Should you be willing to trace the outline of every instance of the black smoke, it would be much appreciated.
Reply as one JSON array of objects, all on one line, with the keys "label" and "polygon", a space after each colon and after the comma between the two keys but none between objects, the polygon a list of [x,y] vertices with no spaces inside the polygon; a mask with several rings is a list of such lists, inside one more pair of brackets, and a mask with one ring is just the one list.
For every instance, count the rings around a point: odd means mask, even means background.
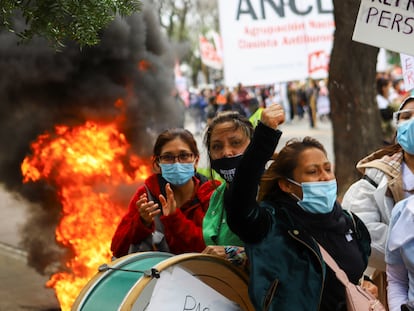
[{"label": "black smoke", "polygon": [[[174,54],[168,41],[161,31],[154,8],[144,3],[141,12],[126,18],[117,18],[101,35],[101,41],[98,46],[81,48],[71,41],[60,52],[56,51],[42,39],[37,38],[26,44],[19,44],[18,39],[14,34],[3,31],[0,35],[0,181],[9,192],[20,194],[32,204],[30,215],[22,231],[22,245],[27,249],[29,256],[29,264],[43,274],[62,257],[62,251],[54,242],[54,231],[61,213],[54,188],[44,182],[23,184],[20,166],[24,158],[30,154],[30,145],[41,133],[53,131],[55,125],[62,124],[73,126],[84,124],[86,120],[112,121],[121,113],[114,104],[118,98],[124,98],[126,105],[126,119],[122,129],[136,154],[147,157],[151,154],[154,136],[165,128],[183,125],[183,107],[173,98],[174,78]],[[140,62],[146,66],[140,67]]]}]

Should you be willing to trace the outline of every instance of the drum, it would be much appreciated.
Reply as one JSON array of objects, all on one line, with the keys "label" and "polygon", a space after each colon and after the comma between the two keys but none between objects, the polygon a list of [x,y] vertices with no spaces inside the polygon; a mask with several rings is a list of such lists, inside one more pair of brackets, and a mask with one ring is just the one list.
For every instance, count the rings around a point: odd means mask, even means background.
[{"label": "drum", "polygon": [[[96,310],[132,310],[136,311],[153,310],[161,311],[166,310],[170,311],[179,310],[215,310],[206,306],[206,300],[211,306],[211,301],[216,301],[216,306],[224,302],[225,307],[216,310],[233,310],[254,311],[248,296],[248,277],[246,273],[226,260],[215,256],[197,253],[185,254],[174,256],[168,253],[154,252],[145,252],[128,255],[118,259],[108,265],[103,265],[97,275],[89,281],[76,300],[71,310],[85,311]],[[163,298],[166,302],[162,303]]]},{"label": "drum", "polygon": [[127,255],[113,261],[109,264],[105,264],[99,267],[98,272],[86,285],[81,291],[73,305],[71,310],[76,310],[89,311],[93,310],[97,311],[112,310],[117,310],[130,290],[143,275],[155,265],[164,260],[173,256],[172,254],[161,252],[141,252]]}]

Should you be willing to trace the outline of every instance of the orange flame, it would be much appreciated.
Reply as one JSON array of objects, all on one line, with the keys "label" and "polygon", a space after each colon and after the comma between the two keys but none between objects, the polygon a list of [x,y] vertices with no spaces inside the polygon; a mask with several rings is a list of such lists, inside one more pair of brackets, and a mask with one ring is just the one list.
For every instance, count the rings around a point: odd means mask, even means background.
[{"label": "orange flame", "polygon": [[[129,145],[124,135],[119,133],[115,124],[102,125],[88,121],[85,125],[74,128],[70,128],[66,126],[56,126],[54,135],[46,134],[41,135],[31,146],[34,155],[25,158],[21,166],[24,182],[35,181],[45,179],[56,187],[58,195],[62,205],[62,218],[56,230],[56,239],[58,243],[72,251],[74,256],[65,263],[67,271],[54,274],[45,286],[54,288],[62,310],[70,310],[73,303],[81,290],[97,271],[98,266],[111,260],[110,246],[111,238],[124,211],[123,206],[114,202],[114,192],[117,186],[135,183],[146,178],[151,172],[150,165],[136,156],[128,156]],[[133,172],[126,172],[125,158]]]},{"label": "orange flame", "polygon": [[147,71],[151,69],[152,69],[152,64],[147,60],[143,59],[138,62],[138,66],[137,66],[140,71]]}]

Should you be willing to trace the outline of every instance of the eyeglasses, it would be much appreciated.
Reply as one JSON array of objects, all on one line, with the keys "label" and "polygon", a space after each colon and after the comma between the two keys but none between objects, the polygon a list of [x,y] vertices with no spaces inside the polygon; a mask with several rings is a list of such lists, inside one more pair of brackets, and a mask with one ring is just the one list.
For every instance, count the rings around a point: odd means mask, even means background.
[{"label": "eyeglasses", "polygon": [[177,155],[168,154],[160,155],[158,158],[160,163],[173,163],[177,160],[176,159],[181,163],[188,163],[192,161],[194,157],[194,154],[192,153],[181,153]]},{"label": "eyeglasses", "polygon": [[393,113],[394,121],[395,119],[396,123],[401,123],[405,121],[409,120],[414,117],[414,109],[405,109]]}]

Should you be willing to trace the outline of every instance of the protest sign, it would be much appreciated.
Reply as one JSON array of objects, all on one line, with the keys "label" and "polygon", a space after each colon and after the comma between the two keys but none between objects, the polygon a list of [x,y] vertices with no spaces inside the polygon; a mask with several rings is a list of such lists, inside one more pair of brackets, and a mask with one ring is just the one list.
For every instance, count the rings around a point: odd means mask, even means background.
[{"label": "protest sign", "polygon": [[289,1],[277,0],[264,1],[260,0],[219,0],[220,24],[223,48],[224,76],[226,85],[235,86],[240,82],[245,85],[271,84],[271,83],[305,79],[309,77],[318,78],[324,78],[328,76],[330,54],[332,47],[334,30],[333,9],[332,0],[293,0]]},{"label": "protest sign", "polygon": [[414,47],[413,43],[414,33],[414,1],[410,0],[400,0],[396,1],[386,0],[362,0],[355,25],[353,36],[353,40],[356,41],[378,47],[382,47],[388,50],[403,53],[410,55],[414,55]]},{"label": "protest sign", "polygon": [[406,91],[411,91],[414,87],[414,57],[409,55],[401,54],[400,54],[402,73],[403,73],[404,85]]},{"label": "protest sign", "polygon": [[204,283],[183,269],[177,267],[173,267],[168,270],[164,271],[155,286],[150,303],[146,311],[233,311],[242,311],[241,307],[228,299],[215,290]]}]

